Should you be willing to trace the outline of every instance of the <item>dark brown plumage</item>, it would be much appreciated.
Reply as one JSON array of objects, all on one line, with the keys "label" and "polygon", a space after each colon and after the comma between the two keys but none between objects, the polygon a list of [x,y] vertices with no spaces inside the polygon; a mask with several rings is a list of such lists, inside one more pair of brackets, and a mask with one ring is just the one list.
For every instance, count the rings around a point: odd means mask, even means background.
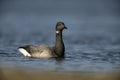
[{"label": "dark brown plumage", "polygon": [[39,58],[44,58],[59,57],[64,57],[65,48],[64,43],[62,37],[62,32],[65,28],[66,29],[68,28],[64,26],[66,25],[62,22],[58,22],[56,25],[56,39],[55,46],[40,45],[37,46],[29,45],[21,47],[18,48],[19,51],[25,56]]}]

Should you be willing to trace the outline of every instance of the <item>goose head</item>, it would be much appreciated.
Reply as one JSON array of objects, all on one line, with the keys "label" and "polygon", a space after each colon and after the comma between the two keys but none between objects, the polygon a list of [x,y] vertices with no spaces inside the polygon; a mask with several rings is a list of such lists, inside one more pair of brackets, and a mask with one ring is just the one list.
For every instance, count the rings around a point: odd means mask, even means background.
[{"label": "goose head", "polygon": [[63,22],[57,22],[56,27],[56,31],[59,32],[63,31],[64,29],[68,29],[67,28]]}]

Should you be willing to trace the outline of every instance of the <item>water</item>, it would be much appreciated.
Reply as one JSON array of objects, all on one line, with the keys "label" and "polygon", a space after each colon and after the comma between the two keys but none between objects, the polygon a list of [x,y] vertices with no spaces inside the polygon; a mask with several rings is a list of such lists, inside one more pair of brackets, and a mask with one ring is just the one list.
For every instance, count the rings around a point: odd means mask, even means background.
[{"label": "water", "polygon": [[[25,1],[24,5],[22,2],[24,1],[17,2],[13,0],[12,2],[7,1],[2,3],[1,13],[0,18],[0,66],[5,67],[14,67],[19,69],[30,70],[38,70],[43,71],[41,70],[52,71],[105,71],[110,71],[114,70],[116,71],[120,69],[120,17],[117,13],[111,11],[115,9],[105,11],[108,9],[105,9],[99,6],[93,9],[98,10],[96,9],[100,8],[100,16],[96,13],[93,14],[89,9],[92,9],[95,5],[91,5],[95,3],[90,3],[90,8],[85,6],[80,3],[82,5],[77,4],[77,2],[76,0],[73,4],[74,5],[76,4],[78,5],[71,7],[72,2],[69,2],[68,7],[67,7],[60,13],[61,9],[65,7],[63,5],[59,12],[59,10],[55,9],[55,5],[54,4],[51,8],[52,3],[47,3],[47,5],[51,7],[49,8],[44,6],[46,5],[43,0],[42,2],[45,4],[40,4],[35,5],[30,11],[29,8],[32,3],[32,2],[27,5]],[[55,25],[57,21],[63,21],[66,25],[68,28],[68,30],[64,30],[63,34],[64,42],[66,47],[65,58],[61,60],[51,59],[43,59],[27,58],[23,57],[23,55],[18,52],[17,48],[20,46],[32,44],[31,45],[45,44],[48,45],[54,45],[55,41]],[[73,9],[75,9],[73,13],[71,10],[66,11],[64,11],[69,7]],[[22,10],[21,4],[26,7]],[[85,8],[85,12],[81,7],[81,6]],[[62,1],[65,5],[67,2]],[[83,2],[87,5],[89,3]],[[34,6],[36,3],[38,2],[34,2]],[[94,2],[98,4],[100,2]],[[104,7],[106,4],[108,3],[104,3]],[[52,11],[48,10],[52,8]],[[43,10],[41,7],[44,7]],[[41,11],[39,9],[40,6]],[[53,2],[56,3],[58,2]],[[114,2],[113,5],[115,4]],[[108,6],[111,8],[109,5]],[[111,12],[113,13],[108,13]]]}]

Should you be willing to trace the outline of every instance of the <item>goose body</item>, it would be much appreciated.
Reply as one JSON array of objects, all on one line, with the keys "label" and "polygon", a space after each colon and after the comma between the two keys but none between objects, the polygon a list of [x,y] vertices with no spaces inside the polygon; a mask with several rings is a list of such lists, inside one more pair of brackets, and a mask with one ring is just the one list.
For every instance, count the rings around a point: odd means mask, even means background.
[{"label": "goose body", "polygon": [[24,56],[29,57],[43,58],[57,57],[57,56],[54,51],[54,47],[45,45],[32,46],[28,45],[29,46],[19,47],[19,50]]},{"label": "goose body", "polygon": [[29,57],[40,58],[44,58],[59,57],[64,57],[65,48],[64,43],[62,37],[62,33],[63,29],[68,29],[64,26],[66,25],[62,22],[58,22],[56,25],[56,41],[54,46],[40,45],[35,45],[37,46],[30,45],[19,47],[18,49],[24,56]]}]

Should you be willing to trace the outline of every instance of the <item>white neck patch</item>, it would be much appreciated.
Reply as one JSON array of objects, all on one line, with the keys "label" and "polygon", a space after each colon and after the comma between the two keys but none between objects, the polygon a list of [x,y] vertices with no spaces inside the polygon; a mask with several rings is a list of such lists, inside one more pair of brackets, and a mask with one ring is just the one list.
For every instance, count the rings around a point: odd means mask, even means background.
[{"label": "white neck patch", "polygon": [[61,32],[60,31],[56,31],[57,34]]}]

